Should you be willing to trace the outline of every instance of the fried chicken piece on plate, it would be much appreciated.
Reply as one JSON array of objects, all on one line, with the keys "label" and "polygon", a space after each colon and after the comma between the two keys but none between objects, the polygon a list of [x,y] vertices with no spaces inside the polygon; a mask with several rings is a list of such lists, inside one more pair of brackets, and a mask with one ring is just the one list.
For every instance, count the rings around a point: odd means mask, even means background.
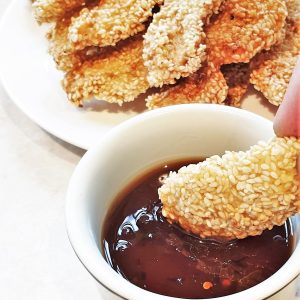
[{"label": "fried chicken piece on plate", "polygon": [[231,106],[240,107],[242,98],[246,92],[249,84],[250,76],[250,69],[249,64],[245,63],[234,64],[224,65],[221,67],[221,71],[225,79],[228,86],[228,92],[227,97],[225,103]]},{"label": "fried chicken piece on plate", "polygon": [[84,101],[92,98],[92,97],[112,103],[117,103],[120,105],[124,102],[128,102],[132,101],[139,95],[145,92],[149,87],[147,80],[147,71],[142,62],[143,39],[141,35],[137,35],[120,43],[114,50],[103,53],[100,57],[95,60],[85,62],[78,68],[67,73],[63,82],[63,86],[67,94],[70,101],[77,105],[82,105]]},{"label": "fried chicken piece on plate", "polygon": [[161,86],[164,84],[174,84],[176,80],[182,77],[186,77],[195,72],[201,67],[201,63],[206,59],[205,51],[206,47],[205,42],[205,34],[203,28],[204,25],[212,14],[217,12],[221,4],[222,0],[203,0],[199,1],[191,0],[165,0],[163,5],[158,13],[153,16],[153,21],[149,26],[145,36],[143,56],[145,65],[148,69],[148,80],[151,86]]},{"label": "fried chicken piece on plate", "polygon": [[156,5],[161,4],[163,0],[110,0],[101,0],[99,5],[90,9],[86,8],[82,9],[79,16],[74,18],[69,28],[68,38],[73,49],[80,50],[90,46],[102,46],[114,45],[118,42],[145,30],[145,23],[153,14],[152,10]]},{"label": "fried chicken piece on plate", "polygon": [[226,98],[228,88],[225,79],[220,71],[206,66],[201,69],[187,78],[182,78],[176,85],[163,88],[161,92],[148,96],[146,100],[146,105],[149,109],[153,109],[165,106],[178,104],[199,103],[222,103]]},{"label": "fried chicken piece on plate", "polygon": [[244,152],[227,152],[221,157],[217,155],[211,157],[202,162],[181,168],[178,172],[171,172],[158,191],[163,207],[162,214],[173,223],[179,223],[184,229],[202,237],[222,237],[226,239],[244,238],[248,236],[259,235],[266,229],[270,229],[275,225],[281,225],[292,215],[300,212],[299,181],[296,166],[297,157],[300,153],[300,139],[292,138],[279,138],[275,137],[268,142],[261,142]]},{"label": "fried chicken piece on plate", "polygon": [[282,37],[282,30],[285,24],[287,13],[286,5],[284,0],[266,0],[262,1],[234,0],[227,0],[222,4],[220,13],[211,20],[211,23],[206,26],[205,32],[207,36],[207,50],[210,61],[217,65],[229,64],[234,63],[247,62],[259,52],[264,49],[270,49],[272,45],[276,44]]},{"label": "fried chicken piece on plate", "polygon": [[299,55],[300,55],[300,1],[296,1],[288,1],[289,15],[287,21],[286,32],[286,36],[283,42],[279,45],[274,46],[270,51],[261,53],[256,56],[251,64],[252,73],[251,71],[250,81],[258,91],[262,92],[269,102],[278,107],[282,102]]},{"label": "fried chicken piece on plate", "polygon": [[78,7],[86,5],[85,4],[86,0],[35,0],[32,5],[33,7],[34,14],[36,19],[39,23],[46,23],[53,22],[61,18],[68,12]]}]

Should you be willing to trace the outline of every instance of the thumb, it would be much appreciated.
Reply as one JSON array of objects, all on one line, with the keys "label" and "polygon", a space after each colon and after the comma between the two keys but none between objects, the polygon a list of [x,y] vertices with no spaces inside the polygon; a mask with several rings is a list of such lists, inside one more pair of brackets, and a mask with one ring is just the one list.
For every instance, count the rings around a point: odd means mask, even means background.
[{"label": "thumb", "polygon": [[[275,116],[273,125],[275,134],[280,137],[288,136],[292,136],[300,138],[300,57],[299,57],[284,98],[284,99]],[[297,161],[297,169],[300,178],[300,155]]]},{"label": "thumb", "polygon": [[292,136],[300,138],[300,59],[299,57],[295,68],[285,95],[282,103],[278,110],[274,119],[274,130],[276,135],[280,137],[287,136]]}]

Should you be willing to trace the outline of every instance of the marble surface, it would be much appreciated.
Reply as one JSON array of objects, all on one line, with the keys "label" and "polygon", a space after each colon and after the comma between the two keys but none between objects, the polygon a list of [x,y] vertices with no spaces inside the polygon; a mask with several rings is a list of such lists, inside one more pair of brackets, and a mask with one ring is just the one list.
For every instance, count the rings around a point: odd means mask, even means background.
[{"label": "marble surface", "polygon": [[[5,300],[24,299],[62,300],[101,299],[98,286],[77,259],[69,243],[65,229],[64,216],[65,195],[69,179],[76,165],[84,153],[81,149],[72,146],[53,137],[36,125],[17,108],[9,98],[0,83],[0,201],[1,205],[0,214],[0,298]],[[0,18],[9,3],[9,0],[0,0]]]}]

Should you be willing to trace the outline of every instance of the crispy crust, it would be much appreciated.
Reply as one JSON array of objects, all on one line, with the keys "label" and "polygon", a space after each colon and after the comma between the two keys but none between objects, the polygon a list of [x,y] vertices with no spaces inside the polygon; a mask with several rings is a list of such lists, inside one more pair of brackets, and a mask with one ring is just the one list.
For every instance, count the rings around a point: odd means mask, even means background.
[{"label": "crispy crust", "polygon": [[286,4],[288,11],[288,19],[291,20],[296,21],[300,19],[300,1],[298,0],[286,0]]},{"label": "crispy crust", "polygon": [[63,86],[67,94],[70,101],[77,105],[82,105],[84,101],[94,97],[100,100],[104,100],[111,103],[117,103],[120,105],[124,102],[129,102],[134,100],[139,94],[143,93],[148,89],[149,85],[146,78],[147,74],[147,70],[142,63],[142,59],[143,37],[139,35],[122,42],[117,48],[112,51],[107,52],[103,54],[96,60],[84,62],[80,67],[67,73],[63,82]]},{"label": "crispy crust", "polygon": [[126,1],[118,0],[112,1],[101,1],[99,5],[91,9],[85,8],[81,11],[79,16],[73,19],[69,29],[68,37],[72,49],[79,50],[89,46],[100,46],[100,47],[112,45],[113,46],[118,42],[136,34],[144,30],[145,26],[144,22],[146,22],[152,14],[153,7],[157,4],[161,4],[162,0],[128,0]]},{"label": "crispy crust", "polygon": [[50,30],[47,35],[47,39],[49,40],[49,54],[53,56],[54,60],[56,63],[58,69],[64,71],[68,71],[81,64],[82,61],[81,56],[75,53],[71,53],[68,41],[68,27],[71,22],[71,16],[70,16],[59,20],[58,20],[56,24]]},{"label": "crispy crust", "polygon": [[207,26],[205,31],[207,35],[207,44],[209,60],[217,66],[223,64],[227,64],[243,62],[249,62],[251,58],[264,49],[268,49],[279,41],[282,36],[282,32],[287,14],[287,9],[284,0],[269,0],[259,1],[237,0],[227,0],[222,4],[220,14],[212,20],[211,24]]},{"label": "crispy crust", "polygon": [[250,81],[258,91],[261,91],[266,98],[274,105],[279,106],[282,102],[295,66],[297,61],[297,58],[300,54],[300,1],[288,1],[289,13],[286,28],[286,36],[282,44],[273,47],[270,51],[261,53],[256,56],[251,65],[252,73],[251,71]]},{"label": "crispy crust", "polygon": [[263,230],[270,229],[275,225],[282,225],[288,217],[300,211],[299,182],[297,175],[296,165],[297,157],[300,153],[300,139],[292,138],[274,138],[267,143],[261,142],[245,152],[227,152],[222,157],[214,156],[201,163],[181,168],[177,173],[172,172],[159,190],[159,196],[163,204],[163,215],[173,222],[179,223],[185,229],[202,237],[222,237],[226,239],[242,238],[261,234]]},{"label": "crispy crust", "polygon": [[145,35],[143,56],[145,64],[149,71],[148,80],[151,86],[161,86],[164,84],[174,84],[176,80],[182,77],[186,77],[195,72],[201,67],[201,63],[206,59],[205,51],[206,47],[205,43],[205,35],[203,29],[204,24],[214,12],[217,12],[222,0],[204,0],[200,1],[190,0],[166,0],[159,13],[155,14],[151,23]]},{"label": "crispy crust", "polygon": [[191,103],[223,103],[226,97],[227,93],[227,87],[226,82],[222,74],[219,70],[212,69],[208,67],[205,67],[196,73],[187,78],[183,79],[174,86],[167,87],[160,92],[149,96],[146,100],[146,105],[149,109],[153,109],[165,106],[178,104]]},{"label": "crispy crust", "polygon": [[74,12],[70,15],[66,16],[62,19],[58,20],[48,33],[47,38],[49,41],[49,54],[53,56],[54,60],[56,63],[58,69],[67,72],[77,68],[83,63],[87,61],[93,60],[99,57],[102,53],[110,50],[112,48],[102,48],[93,46],[87,47],[81,50],[75,51],[71,48],[68,38],[68,29],[71,23],[71,18],[78,15],[79,11]]},{"label": "crispy crust", "polygon": [[53,22],[61,18],[69,11],[74,9],[75,8],[80,7],[85,5],[86,0],[35,0],[32,5],[33,7],[34,13],[36,20],[40,23],[46,23]]},{"label": "crispy crust", "polygon": [[250,74],[250,69],[249,64],[245,63],[240,63],[236,64],[224,65],[221,67],[221,71],[225,79],[229,89],[225,103],[231,106],[240,107],[242,98],[246,92],[249,84]]}]

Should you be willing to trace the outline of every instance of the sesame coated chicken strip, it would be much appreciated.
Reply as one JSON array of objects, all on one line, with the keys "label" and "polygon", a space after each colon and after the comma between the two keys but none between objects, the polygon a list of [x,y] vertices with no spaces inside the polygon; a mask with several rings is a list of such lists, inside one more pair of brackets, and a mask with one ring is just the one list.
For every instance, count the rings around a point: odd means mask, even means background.
[{"label": "sesame coated chicken strip", "polygon": [[38,22],[40,23],[44,23],[53,22],[63,17],[67,12],[72,10],[75,8],[86,5],[85,4],[86,0],[35,0],[32,5],[34,12],[35,17]]},{"label": "sesame coated chicken strip", "polygon": [[221,4],[222,0],[203,0],[199,1],[191,0],[165,0],[163,5],[158,13],[154,15],[153,20],[148,29],[145,35],[144,49],[143,54],[144,62],[149,71],[148,80],[151,86],[161,86],[164,84],[174,84],[176,80],[182,77],[186,77],[195,72],[201,67],[201,63],[205,60],[206,56],[205,51],[206,47],[205,42],[205,34],[203,30],[204,25],[212,14],[217,12]]},{"label": "sesame coated chicken strip", "polygon": [[261,91],[266,98],[275,106],[279,106],[282,102],[299,55],[300,55],[300,1],[297,0],[287,1],[289,12],[286,29],[286,35],[284,41],[279,45],[274,46],[270,51],[261,53],[256,56],[251,64],[252,73],[251,71],[250,81],[258,91]]},{"label": "sesame coated chicken strip", "polygon": [[108,51],[95,60],[85,62],[79,67],[67,73],[63,82],[63,86],[67,94],[70,101],[77,105],[82,105],[84,101],[92,98],[92,97],[112,103],[117,103],[120,105],[124,102],[128,102],[132,101],[139,95],[145,92],[149,87],[147,80],[147,71],[142,62],[142,57],[143,39],[141,35],[137,35],[120,43],[114,50]]},{"label": "sesame coated chicken strip", "polygon": [[146,100],[146,105],[149,109],[153,109],[165,106],[178,104],[201,103],[222,103],[226,98],[228,88],[225,80],[221,72],[217,70],[208,67],[204,67],[204,68],[193,74],[187,78],[181,79],[176,85],[172,86],[165,87],[161,92],[148,96]]},{"label": "sesame coated chicken strip", "polygon": [[69,29],[68,38],[73,49],[80,50],[90,46],[102,46],[114,45],[118,42],[145,30],[145,23],[153,14],[152,10],[157,4],[161,4],[163,0],[102,0],[99,5],[91,9],[85,8],[81,11],[79,16],[73,19]]},{"label": "sesame coated chicken strip", "polygon": [[173,223],[179,223],[182,228],[202,237],[222,237],[226,239],[243,238],[260,234],[266,229],[271,229],[275,225],[282,225],[288,217],[300,212],[299,181],[296,168],[297,157],[300,153],[300,139],[292,138],[279,138],[275,137],[268,142],[261,142],[244,152],[227,152],[222,156],[213,156],[198,164],[194,164],[181,168],[177,173],[172,171],[159,189],[159,196],[163,204],[163,215]]},{"label": "sesame coated chicken strip", "polygon": [[284,0],[267,0],[261,1],[255,0],[251,1],[247,0],[226,0],[220,8],[221,12],[211,20],[211,23],[206,26],[205,31],[207,38],[207,49],[209,60],[217,66],[219,65],[244,62],[246,63],[260,51],[266,49],[268,50],[282,38],[283,29],[287,15],[287,8]]}]

